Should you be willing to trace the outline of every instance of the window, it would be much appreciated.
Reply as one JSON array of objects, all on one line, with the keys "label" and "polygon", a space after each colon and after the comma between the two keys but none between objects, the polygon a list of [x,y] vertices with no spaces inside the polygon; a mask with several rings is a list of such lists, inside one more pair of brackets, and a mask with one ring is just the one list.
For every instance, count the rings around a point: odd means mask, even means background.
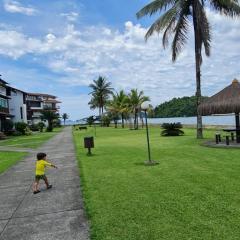
[{"label": "window", "polygon": [[6,99],[0,98],[0,107],[7,108],[8,108],[8,104]]},{"label": "window", "polygon": [[20,109],[21,119],[23,119],[23,108],[21,106]]}]

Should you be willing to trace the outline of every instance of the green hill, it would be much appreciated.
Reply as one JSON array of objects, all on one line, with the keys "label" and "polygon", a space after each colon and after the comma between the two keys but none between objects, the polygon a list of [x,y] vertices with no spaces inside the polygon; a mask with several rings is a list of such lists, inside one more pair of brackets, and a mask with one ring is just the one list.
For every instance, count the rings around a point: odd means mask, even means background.
[{"label": "green hill", "polygon": [[[154,117],[158,118],[173,117],[185,117],[196,116],[197,112],[196,107],[196,99],[195,95],[190,97],[174,98],[171,100],[163,103],[157,106],[154,110]],[[203,97],[203,99],[206,99],[208,97]]]}]

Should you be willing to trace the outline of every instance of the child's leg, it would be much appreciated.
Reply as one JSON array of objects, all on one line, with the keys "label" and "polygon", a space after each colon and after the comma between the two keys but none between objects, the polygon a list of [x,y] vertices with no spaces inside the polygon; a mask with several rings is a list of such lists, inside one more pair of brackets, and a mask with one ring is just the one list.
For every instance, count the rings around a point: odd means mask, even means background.
[{"label": "child's leg", "polygon": [[34,192],[39,191],[39,180],[36,179],[33,186],[33,190]]},{"label": "child's leg", "polygon": [[45,176],[44,175],[43,179],[45,183],[47,188],[49,187],[49,183],[47,177]]}]

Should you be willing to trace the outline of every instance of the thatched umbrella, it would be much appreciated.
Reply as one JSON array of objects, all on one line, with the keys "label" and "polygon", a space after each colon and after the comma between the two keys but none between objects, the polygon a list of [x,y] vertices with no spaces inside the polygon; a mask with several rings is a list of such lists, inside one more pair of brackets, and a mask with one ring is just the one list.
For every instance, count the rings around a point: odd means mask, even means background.
[{"label": "thatched umbrella", "polygon": [[231,82],[233,83],[222,90],[206,100],[199,106],[198,110],[201,115],[223,114],[234,113],[235,113],[236,126],[236,130],[237,142],[240,143],[240,124],[239,120],[240,106],[240,85],[239,80],[235,79]]}]

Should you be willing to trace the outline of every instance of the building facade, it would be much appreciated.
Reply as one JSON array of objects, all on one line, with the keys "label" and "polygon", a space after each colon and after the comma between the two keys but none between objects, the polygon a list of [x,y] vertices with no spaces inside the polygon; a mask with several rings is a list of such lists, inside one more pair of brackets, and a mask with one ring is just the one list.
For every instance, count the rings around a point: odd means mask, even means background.
[{"label": "building facade", "polygon": [[3,80],[0,77],[0,131],[3,131],[4,129],[4,121],[9,118],[10,118],[9,107],[9,96],[8,98],[7,93],[8,83]]},{"label": "building facade", "polygon": [[14,122],[23,122],[27,123],[27,117],[26,98],[26,93],[18,89],[12,87],[8,87],[7,90],[7,95],[9,98],[9,112],[11,116],[11,120]]},{"label": "building facade", "polygon": [[57,97],[52,95],[40,93],[27,93],[26,95],[27,115],[27,120],[29,124],[36,124],[41,121],[41,119],[42,111],[47,109],[56,112],[58,112],[60,108],[58,105],[61,102],[57,100]]}]

